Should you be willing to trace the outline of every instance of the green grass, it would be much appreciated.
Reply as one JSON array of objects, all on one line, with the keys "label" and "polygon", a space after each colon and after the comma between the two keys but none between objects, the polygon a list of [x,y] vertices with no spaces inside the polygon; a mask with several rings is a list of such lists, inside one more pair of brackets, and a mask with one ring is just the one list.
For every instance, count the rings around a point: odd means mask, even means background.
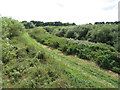
[{"label": "green grass", "polygon": [[[41,44],[39,43],[34,39],[29,36],[27,32],[26,31],[23,35],[16,37],[13,38],[10,42],[12,45],[18,48],[16,52],[21,56],[17,59],[12,60],[3,66],[3,87],[6,88],[24,88],[22,87],[29,88],[42,88],[40,87],[49,88],[61,88],[59,87],[66,88],[85,88],[89,87],[98,88],[118,88],[118,74],[115,73],[110,71],[104,70],[100,68],[94,62],[81,59],[75,56],[68,56],[64,55],[61,51],[52,48]],[[38,54],[39,56],[39,52],[40,50],[40,55],[43,55],[43,58],[37,59],[36,58]],[[29,53],[27,52],[26,51],[27,48],[29,51]]]},{"label": "green grass", "polygon": [[120,65],[119,60],[120,58],[118,57],[118,53],[115,49],[115,48],[109,45],[104,44],[100,43],[94,43],[86,41],[78,40],[69,39],[65,38],[58,37],[54,35],[49,34],[49,33],[45,31],[47,30],[37,27],[39,28],[35,28],[31,30],[28,30],[29,33],[31,37],[37,40],[37,42],[41,43],[45,45],[47,45],[51,47],[56,48],[60,50],[66,54],[69,55],[76,55],[80,58],[93,61],[95,62],[102,68],[114,71],[115,72],[120,73]]}]

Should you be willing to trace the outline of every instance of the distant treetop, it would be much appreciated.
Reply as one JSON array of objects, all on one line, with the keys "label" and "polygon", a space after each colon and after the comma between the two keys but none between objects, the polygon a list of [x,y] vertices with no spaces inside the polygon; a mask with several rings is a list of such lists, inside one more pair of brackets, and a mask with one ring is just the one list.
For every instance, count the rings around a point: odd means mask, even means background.
[{"label": "distant treetop", "polygon": [[47,22],[37,21],[33,21],[33,20],[29,22],[25,21],[22,21],[22,22],[26,28],[34,28],[36,25],[36,27],[41,26],[64,26],[77,25],[74,23],[63,23],[59,21],[53,22]]}]

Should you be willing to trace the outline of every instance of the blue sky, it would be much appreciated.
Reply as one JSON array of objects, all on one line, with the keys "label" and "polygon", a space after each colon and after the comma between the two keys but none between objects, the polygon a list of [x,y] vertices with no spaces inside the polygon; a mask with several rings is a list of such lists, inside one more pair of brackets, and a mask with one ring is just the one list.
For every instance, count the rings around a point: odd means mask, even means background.
[{"label": "blue sky", "polygon": [[52,21],[70,22],[75,22],[76,24],[80,24],[93,23],[97,21],[117,21],[118,19],[118,12],[117,8],[118,2],[120,0],[0,0],[1,5],[0,6],[0,14],[3,16],[11,17],[20,21],[27,20],[27,21],[34,20],[45,21],[43,22]]}]

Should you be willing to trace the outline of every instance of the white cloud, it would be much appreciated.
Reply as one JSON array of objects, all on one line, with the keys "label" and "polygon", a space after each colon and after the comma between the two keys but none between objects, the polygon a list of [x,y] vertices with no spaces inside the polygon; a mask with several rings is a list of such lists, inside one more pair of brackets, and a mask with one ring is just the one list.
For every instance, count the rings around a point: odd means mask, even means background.
[{"label": "white cloud", "polygon": [[[117,21],[118,15],[117,5],[118,1],[116,0],[109,0],[111,1],[105,0],[0,0],[1,3],[0,8],[0,12],[2,15],[3,16],[10,16],[21,21],[24,20],[28,20],[28,21],[32,20],[49,21],[55,21],[70,22],[74,22],[78,24],[90,23],[91,22],[93,23],[97,21]],[[102,9],[111,6],[113,5],[116,5],[115,8],[107,10]]]}]

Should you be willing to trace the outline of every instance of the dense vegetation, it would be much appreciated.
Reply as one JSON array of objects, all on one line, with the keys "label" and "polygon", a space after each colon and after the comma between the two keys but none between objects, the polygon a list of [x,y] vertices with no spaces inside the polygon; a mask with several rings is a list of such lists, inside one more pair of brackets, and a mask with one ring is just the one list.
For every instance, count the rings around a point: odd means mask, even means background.
[{"label": "dense vegetation", "polygon": [[16,36],[20,36],[23,32],[24,30],[24,28],[23,24],[20,23],[16,20],[14,20],[10,18],[3,17],[2,20],[2,59],[3,63],[7,63],[11,60],[12,60],[15,55],[14,51],[15,53],[15,47],[8,42],[12,39],[12,38]]},{"label": "dense vegetation", "polygon": [[[66,22],[68,23],[63,23],[59,21],[52,22],[48,22],[38,21],[31,20],[30,22],[26,21],[22,21],[21,23],[23,23],[26,29],[37,27],[42,26],[72,26],[77,24],[74,23],[70,23]],[[94,24],[98,25],[96,24],[103,24],[101,25],[106,24],[113,24],[111,25],[116,24],[120,24],[120,21],[117,21],[113,22],[95,22]],[[89,25],[92,25],[90,22]]]},{"label": "dense vegetation", "polygon": [[[2,77],[2,87],[5,88],[91,88],[89,87],[98,88],[118,88],[118,74],[114,73],[115,72],[119,73],[119,58],[116,56],[118,52],[112,47],[108,45],[99,43],[97,44],[85,41],[77,41],[69,39],[57,37],[58,36],[51,35],[42,28],[27,29],[26,31],[24,25],[16,20],[10,19],[12,18],[7,18],[3,17],[2,20],[2,38],[0,38],[0,41],[2,41],[2,64]],[[103,68],[113,70],[114,72],[109,71],[99,68],[96,64],[91,61],[89,61],[83,60],[73,56],[65,56],[67,55],[61,53],[60,51],[52,49],[51,46],[57,48],[62,51],[63,51],[67,54],[74,54],[74,53],[75,51],[78,57],[91,60],[91,59],[96,62]],[[49,45],[50,47],[46,47],[45,45]],[[34,37],[35,39],[31,38]],[[82,53],[77,53],[80,52]]]},{"label": "dense vegetation", "polygon": [[26,22],[28,21],[22,21],[22,22],[24,25],[26,29],[37,27],[42,26],[66,26],[77,25],[74,23],[63,23],[59,21],[53,22],[49,22],[35,21]]},{"label": "dense vegetation", "polygon": [[116,24],[99,24],[91,25],[89,24],[87,25],[71,26],[63,27],[65,26],[60,27],[62,26],[55,27],[53,26],[49,27],[51,26],[47,27],[49,26],[44,27],[45,30],[51,34],[61,37],[72,38],[78,40],[86,40],[88,41],[98,43],[96,42],[105,43],[114,47],[119,51],[120,51],[120,43],[118,43],[118,25]]},{"label": "dense vegetation", "polygon": [[108,45],[100,43],[97,43],[97,44],[86,41],[82,41],[70,39],[62,38],[48,34],[44,29],[36,28],[33,30],[31,30],[30,35],[34,38],[39,42],[45,45],[48,45],[52,47],[57,48],[62,51],[65,52],[70,55],[72,54],[76,55],[80,58],[90,60],[92,60],[98,63],[98,65],[101,65],[99,66],[106,69],[110,69],[116,72],[120,73],[120,60],[119,62],[120,58],[116,55],[118,55],[118,52],[112,47]]},{"label": "dense vegetation", "polygon": [[[56,85],[59,83],[57,82],[62,83],[62,82],[67,83],[66,77],[66,75],[63,68],[64,66],[65,65],[61,65],[56,62],[53,57],[50,56],[49,53],[46,52],[42,49],[38,47],[32,43],[30,41],[27,37],[26,39],[26,34],[24,31],[24,26],[20,23],[17,21],[10,18],[2,18],[3,31],[2,40],[2,74],[3,84],[3,88],[24,88],[28,88],[51,87],[65,87],[61,85]],[[64,81],[53,82],[58,78],[62,80],[63,79]],[[15,36],[14,34],[15,32]],[[65,80],[66,82],[64,82]],[[47,85],[48,84],[50,85]]]}]

